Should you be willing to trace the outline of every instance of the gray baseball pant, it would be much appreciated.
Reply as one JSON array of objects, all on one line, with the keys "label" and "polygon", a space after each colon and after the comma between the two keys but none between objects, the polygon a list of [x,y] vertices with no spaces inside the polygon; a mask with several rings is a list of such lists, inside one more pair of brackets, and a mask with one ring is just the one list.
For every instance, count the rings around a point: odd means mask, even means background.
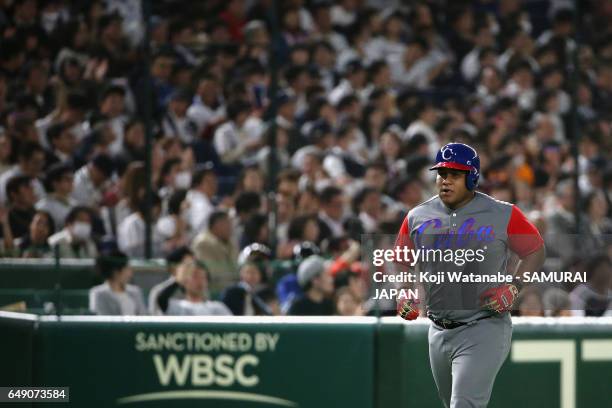
[{"label": "gray baseball pant", "polygon": [[512,324],[509,312],[504,315],[481,320],[453,329],[443,329],[432,323],[428,331],[430,364],[437,388],[445,408],[485,408],[489,402],[495,378],[510,350],[512,331]]}]

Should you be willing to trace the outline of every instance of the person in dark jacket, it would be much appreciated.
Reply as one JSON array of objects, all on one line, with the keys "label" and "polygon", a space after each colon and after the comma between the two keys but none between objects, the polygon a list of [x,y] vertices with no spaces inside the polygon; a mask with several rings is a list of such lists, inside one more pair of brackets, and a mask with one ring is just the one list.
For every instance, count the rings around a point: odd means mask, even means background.
[{"label": "person in dark jacket", "polygon": [[240,268],[240,281],[236,284],[229,287],[224,291],[221,297],[222,302],[231,310],[234,315],[244,315],[248,316],[257,315],[271,315],[272,312],[267,304],[257,295],[257,291],[260,287],[263,280],[263,272],[256,263],[250,262],[245,262]]}]

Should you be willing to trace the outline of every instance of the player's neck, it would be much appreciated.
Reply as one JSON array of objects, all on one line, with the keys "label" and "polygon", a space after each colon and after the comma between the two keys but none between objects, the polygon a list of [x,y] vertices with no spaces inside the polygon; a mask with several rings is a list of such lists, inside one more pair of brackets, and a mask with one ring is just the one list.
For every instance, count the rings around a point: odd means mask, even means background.
[{"label": "player's neck", "polygon": [[475,192],[470,192],[466,197],[465,199],[454,205],[446,205],[449,209],[453,210],[457,210],[462,207],[464,206],[472,200],[475,196]]}]

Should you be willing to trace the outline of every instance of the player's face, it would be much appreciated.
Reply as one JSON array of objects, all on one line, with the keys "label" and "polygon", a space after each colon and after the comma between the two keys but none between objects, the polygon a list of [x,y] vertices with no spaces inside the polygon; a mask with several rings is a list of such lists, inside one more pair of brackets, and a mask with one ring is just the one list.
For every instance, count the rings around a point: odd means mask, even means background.
[{"label": "player's face", "polygon": [[444,204],[451,208],[456,208],[471,198],[472,192],[467,189],[466,184],[466,172],[452,169],[440,168],[436,179],[436,184],[440,198]]}]

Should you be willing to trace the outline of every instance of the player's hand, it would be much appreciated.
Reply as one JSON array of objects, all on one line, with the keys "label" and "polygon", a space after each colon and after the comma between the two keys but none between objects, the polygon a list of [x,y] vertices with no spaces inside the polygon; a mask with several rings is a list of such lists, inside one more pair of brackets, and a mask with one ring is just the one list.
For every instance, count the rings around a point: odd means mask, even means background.
[{"label": "player's hand", "polygon": [[481,306],[499,313],[510,311],[517,297],[519,292],[516,286],[511,284],[506,284],[499,287],[492,288],[487,290],[480,295]]},{"label": "player's hand", "polygon": [[419,303],[420,303],[418,299],[403,299],[398,302],[397,312],[400,317],[405,320],[414,320],[419,316],[420,312],[418,307]]}]

